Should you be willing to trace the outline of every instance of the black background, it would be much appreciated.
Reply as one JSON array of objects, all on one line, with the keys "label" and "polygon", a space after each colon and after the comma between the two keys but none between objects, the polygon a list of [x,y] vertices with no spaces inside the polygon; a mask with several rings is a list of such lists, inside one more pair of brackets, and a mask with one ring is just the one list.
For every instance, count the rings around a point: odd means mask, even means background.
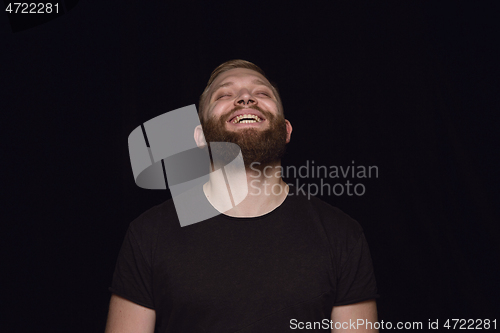
[{"label": "black background", "polygon": [[229,59],[242,58],[258,64],[279,87],[287,119],[293,124],[293,135],[282,164],[300,166],[309,161],[325,166],[376,165],[379,170],[378,178],[350,180],[366,185],[364,196],[324,195],[320,198],[342,209],[363,225],[371,250],[381,297],[378,301],[379,320],[384,322],[442,320],[453,318],[499,320],[499,265],[498,156],[499,54],[499,2],[351,1],[278,5],[258,2],[196,3],[130,1],[81,2],[65,14],[47,23],[14,33],[5,13],[1,14],[1,61],[2,255],[2,319],[9,332],[103,332],[105,324],[115,261],[128,224],[145,210],[170,198],[169,191],[146,190],[135,186],[128,153],[127,138],[131,131],[147,120],[171,110],[196,103],[214,67]]}]

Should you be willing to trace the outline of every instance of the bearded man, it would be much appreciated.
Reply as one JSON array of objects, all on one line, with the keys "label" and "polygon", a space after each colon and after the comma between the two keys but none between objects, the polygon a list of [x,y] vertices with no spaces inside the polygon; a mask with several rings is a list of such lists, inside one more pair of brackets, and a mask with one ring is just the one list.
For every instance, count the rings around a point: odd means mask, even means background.
[{"label": "bearded man", "polygon": [[[235,151],[220,151],[210,142],[228,142],[238,144],[244,160],[244,174],[230,195],[235,197],[242,188],[246,195],[243,200],[231,200],[232,206],[228,209],[224,199],[229,187],[226,179],[210,175],[210,180],[198,189],[198,194],[220,214],[201,222],[183,227],[179,225],[173,202],[169,200],[147,211],[131,223],[120,253],[113,278],[111,299],[106,332],[242,332],[286,332],[302,329],[315,332],[377,332],[376,284],[368,246],[361,226],[341,211],[316,198],[293,193],[277,172],[263,172],[268,168],[279,169],[286,145],[291,139],[292,125],[286,120],[278,91],[257,65],[243,60],[230,60],[214,70],[200,99],[199,112],[201,126],[195,129],[194,138],[199,147],[207,147],[212,150],[211,155],[234,157]],[[212,171],[228,162],[222,158]]]}]

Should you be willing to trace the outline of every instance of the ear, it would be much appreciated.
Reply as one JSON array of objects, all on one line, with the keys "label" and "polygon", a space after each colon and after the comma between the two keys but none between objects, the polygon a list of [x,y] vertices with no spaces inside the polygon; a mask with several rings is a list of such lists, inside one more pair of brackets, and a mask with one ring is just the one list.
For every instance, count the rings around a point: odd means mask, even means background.
[{"label": "ear", "polygon": [[194,139],[198,147],[201,148],[205,147],[207,145],[201,125],[197,125],[194,131]]},{"label": "ear", "polygon": [[287,132],[286,143],[289,143],[291,138],[292,128],[292,127],[291,123],[287,120],[285,119],[286,126]]}]

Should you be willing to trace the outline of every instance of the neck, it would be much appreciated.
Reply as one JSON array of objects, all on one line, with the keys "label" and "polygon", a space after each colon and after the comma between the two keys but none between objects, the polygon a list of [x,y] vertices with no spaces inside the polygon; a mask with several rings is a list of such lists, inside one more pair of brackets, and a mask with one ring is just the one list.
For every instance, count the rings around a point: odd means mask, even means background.
[{"label": "neck", "polygon": [[288,193],[288,185],[281,179],[281,164],[278,160],[277,162],[264,165],[256,163],[244,168],[231,168],[230,164],[222,168],[216,168],[217,172],[211,172],[209,181],[205,184],[203,188],[208,200],[217,210],[226,215],[237,217],[254,217],[266,214],[279,206],[285,199]]}]

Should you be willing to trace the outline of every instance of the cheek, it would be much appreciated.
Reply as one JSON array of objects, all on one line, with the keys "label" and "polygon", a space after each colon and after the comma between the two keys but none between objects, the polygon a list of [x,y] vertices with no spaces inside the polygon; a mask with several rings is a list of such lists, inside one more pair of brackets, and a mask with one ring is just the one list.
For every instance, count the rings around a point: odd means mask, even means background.
[{"label": "cheek", "polygon": [[213,118],[218,119],[223,115],[226,113],[227,106],[223,105],[225,103],[222,103],[218,102],[210,106],[209,107],[207,110],[206,117],[209,118]]},{"label": "cheek", "polygon": [[217,103],[210,105],[207,110],[208,110],[207,115],[210,117],[216,116],[220,114],[220,110],[221,108],[219,104]]},{"label": "cheek", "polygon": [[279,111],[277,102],[276,102],[272,100],[265,100],[263,104],[267,110],[272,111],[270,112],[277,111],[275,112]]}]

